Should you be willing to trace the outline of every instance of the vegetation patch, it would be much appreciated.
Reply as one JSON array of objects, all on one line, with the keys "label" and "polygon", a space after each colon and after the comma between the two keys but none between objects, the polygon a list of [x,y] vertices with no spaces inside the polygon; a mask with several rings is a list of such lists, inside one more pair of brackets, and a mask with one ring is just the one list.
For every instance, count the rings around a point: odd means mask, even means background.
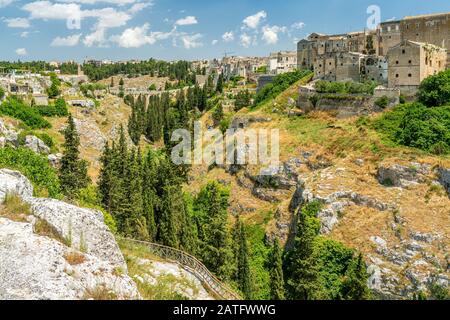
[{"label": "vegetation patch", "polygon": [[60,198],[60,186],[58,177],[56,171],[50,166],[46,157],[39,155],[28,149],[22,148],[12,149],[14,148],[8,146],[4,148],[0,148],[0,167],[7,168],[20,171],[24,175],[30,180],[35,188],[35,194],[39,196],[55,198]]},{"label": "vegetation patch", "polygon": [[74,251],[68,251],[64,256],[65,260],[71,265],[73,266],[83,264],[86,260],[86,258],[84,254]]},{"label": "vegetation patch", "polygon": [[31,210],[30,205],[24,202],[21,197],[15,194],[6,194],[5,198],[2,205],[0,205],[0,215],[14,221],[21,222],[25,222],[28,220],[25,218],[31,214]]},{"label": "vegetation patch", "polygon": [[27,105],[19,98],[14,96],[9,96],[0,106],[0,115],[10,116],[17,119],[22,121],[26,125],[32,129],[50,128],[51,124],[46,120],[42,116],[37,110]]}]

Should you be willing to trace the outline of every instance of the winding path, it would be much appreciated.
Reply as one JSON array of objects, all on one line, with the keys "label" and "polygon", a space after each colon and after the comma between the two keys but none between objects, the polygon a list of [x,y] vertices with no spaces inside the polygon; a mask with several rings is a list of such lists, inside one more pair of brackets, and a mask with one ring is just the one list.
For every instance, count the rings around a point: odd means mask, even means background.
[{"label": "winding path", "polygon": [[242,300],[242,298],[230,288],[222,282],[207,269],[206,266],[193,256],[183,251],[159,244],[142,241],[126,238],[120,238],[120,240],[144,246],[149,250],[149,252],[161,258],[178,263],[180,265],[189,272],[196,276],[204,285],[206,289],[210,291],[216,297],[221,300]]}]

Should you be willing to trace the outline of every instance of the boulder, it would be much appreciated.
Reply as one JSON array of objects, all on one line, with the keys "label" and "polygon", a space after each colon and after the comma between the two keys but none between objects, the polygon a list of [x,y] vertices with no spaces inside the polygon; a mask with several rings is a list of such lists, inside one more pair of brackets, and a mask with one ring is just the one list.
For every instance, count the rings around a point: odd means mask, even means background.
[{"label": "boulder", "polygon": [[4,148],[6,144],[6,138],[1,136],[0,137],[0,148]]},{"label": "boulder", "polygon": [[83,248],[87,253],[126,270],[126,265],[122,254],[117,244],[113,235],[105,224],[103,215],[100,211],[82,208],[60,201],[52,199],[44,199],[32,198],[29,201],[34,216],[45,220],[64,238],[68,240],[73,248],[79,249]]},{"label": "boulder", "polygon": [[0,169],[0,204],[4,201],[6,194],[14,194],[19,196],[24,199],[32,198],[33,193],[33,188],[31,184],[27,178],[23,176],[20,172],[14,171],[7,169]]},{"label": "boulder", "polygon": [[51,166],[56,167],[58,167],[63,155],[60,153],[56,153],[58,154],[52,154],[48,155],[48,160]]},{"label": "boulder", "polygon": [[50,152],[50,148],[41,140],[35,136],[31,135],[27,135],[25,139],[25,142],[24,147],[29,149],[36,153],[41,154],[49,154]]},{"label": "boulder", "polygon": [[19,137],[17,132],[10,130],[5,133],[6,142],[9,144],[10,144],[15,147],[18,147],[19,145]]},{"label": "boulder", "polygon": [[129,276],[122,272],[117,271],[116,266],[91,255],[79,252],[75,253],[80,257],[78,262],[69,262],[68,255],[74,253],[72,249],[52,238],[35,234],[31,223],[16,222],[0,217],[0,300],[60,300],[95,299],[102,293],[113,299],[139,299],[140,297],[135,284]]},{"label": "boulder", "polygon": [[440,168],[439,171],[439,181],[441,184],[445,189],[450,197],[450,169],[448,168]]},{"label": "boulder", "polygon": [[6,134],[8,130],[7,129],[3,121],[0,118],[0,134]]},{"label": "boulder", "polygon": [[422,183],[426,181],[426,177],[430,172],[430,166],[425,164],[411,163],[409,167],[396,164],[388,166],[381,165],[378,169],[377,178],[380,184],[390,187],[398,187],[405,188],[411,185]]}]

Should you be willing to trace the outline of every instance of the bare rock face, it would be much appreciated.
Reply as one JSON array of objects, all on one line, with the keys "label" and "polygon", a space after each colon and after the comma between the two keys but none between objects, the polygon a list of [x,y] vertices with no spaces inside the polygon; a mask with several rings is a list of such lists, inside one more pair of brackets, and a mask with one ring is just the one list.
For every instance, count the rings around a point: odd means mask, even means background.
[{"label": "bare rock face", "polygon": [[0,137],[0,148],[4,148],[6,144],[6,138],[1,136]]},{"label": "bare rock face", "polygon": [[138,299],[139,295],[135,283],[125,274],[118,272],[114,265],[89,254],[77,253],[82,259],[76,263],[68,261],[68,254],[73,253],[72,249],[53,239],[35,234],[31,223],[22,223],[0,218],[0,299],[5,300],[23,299],[30,300],[52,300],[95,299],[101,294],[106,294],[112,299]]},{"label": "bare rock face", "polygon": [[[15,194],[21,197],[24,201],[30,205],[32,214],[34,219],[38,218],[44,220],[51,226],[70,248],[69,249],[85,252],[87,256],[99,261],[110,266],[110,268],[117,268],[126,272],[127,268],[125,261],[112,233],[108,229],[104,222],[103,215],[100,211],[80,208],[64,202],[52,199],[47,199],[33,198],[33,187],[26,177],[19,172],[6,169],[0,169],[0,203],[4,200],[6,194]],[[14,273],[22,270],[19,268],[14,268]],[[17,254],[19,260],[21,253],[19,248]],[[0,265],[5,260],[0,256]],[[49,251],[61,250],[56,247]],[[1,230],[0,236],[6,235]],[[0,273],[0,283],[3,279]],[[0,247],[3,245],[0,239]],[[37,243],[42,240],[38,239]]]},{"label": "bare rock face", "polygon": [[25,199],[31,198],[33,194],[33,188],[31,184],[26,177],[24,177],[21,173],[7,169],[0,169],[0,203],[4,201],[6,194],[14,194],[19,196]]},{"label": "bare rock face", "polygon": [[389,166],[385,166],[381,165],[378,169],[377,177],[379,182],[384,185],[390,187],[399,187],[404,188],[418,183],[422,183],[426,181],[426,175],[430,173],[430,168],[428,165],[424,165],[416,163],[412,163],[408,167],[396,164]]},{"label": "bare rock face", "polygon": [[448,168],[442,168],[440,169],[439,170],[439,181],[445,189],[450,197],[450,169]]},{"label": "bare rock face", "polygon": [[40,199],[34,198],[29,201],[34,215],[37,217],[45,220],[56,229],[59,234],[70,242],[73,248],[84,248],[87,253],[109,262],[114,265],[126,270],[126,264],[114,237],[105,224],[102,213],[96,210],[80,208],[61,201],[50,199]]},{"label": "bare rock face", "polygon": [[48,154],[50,153],[50,149],[43,141],[36,137],[32,135],[28,135],[25,139],[25,143],[24,147],[29,149],[36,153],[41,154]]}]

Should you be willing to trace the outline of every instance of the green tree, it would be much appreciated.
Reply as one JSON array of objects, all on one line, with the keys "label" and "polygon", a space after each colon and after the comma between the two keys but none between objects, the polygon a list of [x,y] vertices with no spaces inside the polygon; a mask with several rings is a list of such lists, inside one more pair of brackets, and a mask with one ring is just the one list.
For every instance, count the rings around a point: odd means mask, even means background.
[{"label": "green tree", "polygon": [[120,78],[119,82],[119,86],[123,86],[124,85],[124,81],[123,78]]},{"label": "green tree", "polygon": [[235,278],[239,288],[243,293],[245,298],[249,300],[252,298],[252,287],[250,270],[249,263],[249,254],[248,245],[244,225],[239,218],[236,221],[234,233],[234,246],[237,250],[236,255],[236,274]]},{"label": "green tree", "polygon": [[279,245],[278,239],[275,239],[269,259],[270,286],[271,290],[271,299],[276,300],[284,300],[285,298],[284,279],[282,265],[282,251]]},{"label": "green tree", "polygon": [[200,243],[200,255],[206,266],[224,280],[231,279],[233,268],[233,253],[231,247],[231,239],[228,224],[228,217],[227,212],[229,197],[229,190],[223,187],[218,182],[209,182],[198,194],[194,201],[194,209],[196,222]]},{"label": "green tree", "polygon": [[79,149],[80,142],[73,118],[69,114],[68,120],[68,124],[64,131],[64,138],[65,138],[63,155],[59,171],[59,175],[62,192],[69,198],[76,196],[79,190],[87,187],[90,182],[90,180],[87,174],[87,163],[79,157]]},{"label": "green tree", "polygon": [[287,271],[289,275],[287,282],[289,290],[290,298],[297,300],[314,300],[318,296],[321,289],[319,278],[319,266],[314,256],[314,243],[320,229],[320,223],[316,217],[317,214],[320,209],[320,204],[317,202],[311,202],[302,208],[299,213],[297,228],[297,235],[295,239],[294,249],[290,253],[288,261]]},{"label": "green tree", "polygon": [[370,299],[370,291],[367,285],[368,277],[366,266],[363,258],[361,253],[357,258],[353,259],[345,275],[344,280],[342,284],[341,293],[342,298],[346,300],[366,300]]},{"label": "green tree", "polygon": [[222,72],[219,76],[216,88],[216,91],[219,93],[223,93],[224,85],[224,78]]},{"label": "green tree", "polygon": [[429,107],[433,107],[445,105],[450,103],[450,68],[435,75],[433,75],[423,80],[419,88],[418,93],[419,101],[425,105]]},{"label": "green tree", "polygon": [[111,77],[110,87],[112,87],[110,88],[114,87],[115,83],[114,85],[114,77]]}]

